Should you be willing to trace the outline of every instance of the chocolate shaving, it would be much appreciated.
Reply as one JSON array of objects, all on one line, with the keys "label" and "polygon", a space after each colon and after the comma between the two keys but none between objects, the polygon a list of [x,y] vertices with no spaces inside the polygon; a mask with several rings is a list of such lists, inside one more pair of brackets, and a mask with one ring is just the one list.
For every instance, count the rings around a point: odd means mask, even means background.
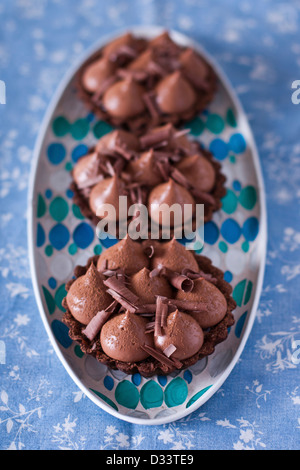
[{"label": "chocolate shaving", "polygon": [[182,271],[182,274],[190,278],[191,279],[200,279],[202,278],[214,284],[217,282],[217,279],[210,274],[209,273],[205,273],[202,271],[198,272],[195,272],[188,268],[184,268]]},{"label": "chocolate shaving", "polygon": [[91,320],[88,324],[85,329],[82,330],[82,333],[91,341],[93,340],[100,331],[102,327],[107,321],[112,314],[114,310],[102,310],[97,313]]},{"label": "chocolate shaving", "polygon": [[155,95],[152,93],[146,93],[143,97],[145,103],[148,109],[150,114],[154,120],[155,122],[159,116],[159,110],[156,105],[155,99]]},{"label": "chocolate shaving", "polygon": [[171,136],[171,128],[167,128],[156,132],[151,132],[147,134],[139,138],[141,146],[144,149],[149,147],[153,147],[166,141],[168,141]]},{"label": "chocolate shaving", "polygon": [[180,361],[176,360],[177,361],[170,359],[169,358],[159,351],[145,344],[140,348],[142,349],[150,355],[156,359],[163,364],[169,367],[174,367],[174,365],[178,368],[182,367],[182,363]]},{"label": "chocolate shaving", "polygon": [[156,302],[155,323],[155,330],[154,332],[155,336],[160,336],[162,333],[162,327],[166,322],[166,317],[168,313],[168,307],[166,303],[165,304],[166,298],[161,296],[157,296],[156,298]]},{"label": "chocolate shaving", "polygon": [[109,294],[119,303],[127,310],[131,313],[135,313],[137,308],[115,291],[112,289],[108,289],[107,292]]},{"label": "chocolate shaving", "polygon": [[202,202],[207,203],[213,205],[215,204],[215,198],[210,194],[193,187],[191,187],[190,190],[192,194],[195,198],[200,199]]},{"label": "chocolate shaving", "polygon": [[171,345],[168,345],[166,349],[163,352],[164,355],[168,357],[169,357],[175,352],[177,348],[173,344],[169,344]]},{"label": "chocolate shaving", "polygon": [[133,48],[125,44],[122,44],[117,50],[110,54],[109,58],[112,62],[116,62],[121,56],[131,59],[133,59],[137,57],[137,51]]},{"label": "chocolate shaving", "polygon": [[78,185],[78,189],[82,190],[83,189],[90,188],[90,187],[95,185],[102,180],[103,180],[103,176],[104,175],[100,174],[94,177],[90,178],[84,182]]},{"label": "chocolate shaving", "polygon": [[111,290],[113,290],[122,297],[130,304],[135,305],[139,302],[139,298],[131,291],[124,285],[124,281],[120,279],[116,276],[112,276],[107,279],[103,281],[103,284],[107,286]]}]

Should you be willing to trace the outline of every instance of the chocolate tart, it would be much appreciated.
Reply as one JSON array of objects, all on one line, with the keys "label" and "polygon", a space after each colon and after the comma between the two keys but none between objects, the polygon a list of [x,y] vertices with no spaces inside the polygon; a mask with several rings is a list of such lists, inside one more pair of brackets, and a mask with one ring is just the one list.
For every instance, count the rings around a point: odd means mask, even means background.
[{"label": "chocolate tart", "polygon": [[217,86],[217,78],[212,68],[194,49],[177,45],[170,37],[169,33],[165,32],[152,40],[139,38],[127,33],[104,46],[84,63],[77,74],[77,88],[79,96],[90,110],[101,119],[115,126],[140,134],[147,129],[166,123],[180,125],[186,122],[205,109],[212,100],[216,92]]},{"label": "chocolate tart", "polygon": [[[171,123],[153,129],[139,137],[124,130],[115,130],[100,138],[95,146],[89,150],[88,154],[80,158],[72,170],[72,176],[73,180],[70,187],[73,192],[74,203],[79,206],[83,215],[91,220],[96,226],[100,219],[96,214],[97,208],[106,203],[113,204],[118,212],[119,196],[127,195],[128,204],[141,203],[147,207],[149,216],[148,227],[151,221],[159,225],[161,221],[158,214],[150,207],[156,203],[160,205],[164,203],[170,206],[175,203],[181,204],[182,212],[186,210],[184,204],[189,204],[193,207],[197,204],[204,204],[204,222],[209,221],[215,211],[221,208],[221,199],[226,195],[225,182],[226,178],[221,171],[221,165],[215,160],[210,152],[202,148],[197,141],[188,139],[186,130],[178,131]],[[129,217],[128,222],[133,219]]]},{"label": "chocolate tart", "polygon": [[141,243],[136,242],[127,237],[97,256],[90,258],[85,266],[77,266],[74,271],[75,277],[66,284],[67,295],[62,304],[66,311],[62,319],[69,328],[69,336],[78,343],[82,351],[93,356],[100,362],[113,369],[118,369],[128,374],[139,372],[142,376],[149,377],[155,374],[165,374],[192,366],[199,360],[213,353],[216,345],[227,338],[228,328],[234,324],[233,310],[237,306],[231,295],[232,287],[223,279],[223,271],[213,266],[208,258],[187,250],[174,239],[165,243],[148,241]]}]

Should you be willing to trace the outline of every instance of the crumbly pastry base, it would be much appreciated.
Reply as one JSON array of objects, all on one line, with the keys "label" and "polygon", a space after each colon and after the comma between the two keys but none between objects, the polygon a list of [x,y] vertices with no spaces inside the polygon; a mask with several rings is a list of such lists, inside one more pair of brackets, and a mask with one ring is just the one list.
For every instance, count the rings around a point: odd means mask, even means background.
[{"label": "crumbly pastry base", "polygon": [[[67,305],[65,297],[62,304],[66,311],[63,317],[63,321],[69,328],[69,336],[80,345],[81,350],[85,353],[93,356],[100,362],[111,368],[120,370],[127,374],[139,373],[145,377],[150,377],[156,374],[166,375],[176,370],[176,366],[172,367],[166,365],[151,357],[141,362],[127,363],[115,360],[106,355],[103,351],[99,339],[91,341],[82,333],[84,326],[73,317]],[[199,255],[195,255],[200,270],[213,276],[216,280],[215,286],[222,292],[226,299],[227,303],[227,311],[225,316],[221,322],[207,330],[204,330],[204,342],[200,350],[194,355],[186,360],[182,360],[182,370],[190,367],[198,361],[203,358],[210,355],[214,352],[216,345],[226,340],[228,333],[228,328],[234,324],[234,317],[232,313],[236,306],[236,303],[231,295],[232,291],[232,286],[223,279],[224,272],[213,266],[209,258]],[[77,266],[73,272],[76,278],[85,274],[92,262],[96,265],[99,255],[90,258],[85,266]],[[66,285],[67,292],[75,279],[72,279]]]}]

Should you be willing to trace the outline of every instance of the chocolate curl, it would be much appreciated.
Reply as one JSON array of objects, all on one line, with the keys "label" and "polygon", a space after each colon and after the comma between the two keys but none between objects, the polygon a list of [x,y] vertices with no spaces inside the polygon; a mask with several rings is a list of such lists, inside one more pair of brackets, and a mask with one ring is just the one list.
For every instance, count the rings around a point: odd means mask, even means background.
[{"label": "chocolate curl", "polygon": [[185,292],[191,292],[194,286],[194,283],[192,279],[187,276],[183,274],[178,273],[167,268],[163,267],[161,270],[160,274],[165,277],[166,277],[172,286],[179,290],[181,290]]},{"label": "chocolate curl", "polygon": [[180,368],[182,367],[182,363],[180,361],[176,360],[169,359],[169,358],[159,351],[145,344],[140,348],[142,349],[161,363],[169,367],[174,367]]},{"label": "chocolate curl", "polygon": [[115,144],[113,150],[124,158],[129,161],[133,156],[133,153],[127,149],[123,147],[120,145]]},{"label": "chocolate curl", "polygon": [[172,179],[176,180],[175,181],[183,186],[188,189],[191,189],[191,185],[185,176],[176,168],[172,168],[171,175]]},{"label": "chocolate curl", "polygon": [[165,161],[158,161],[157,160],[156,165],[161,175],[164,180],[164,181],[168,181],[169,177],[170,167],[169,163]]},{"label": "chocolate curl", "polygon": [[172,344],[170,344],[163,352],[164,355],[168,357],[169,357],[175,352],[177,348]]},{"label": "chocolate curl", "polygon": [[166,317],[168,313],[168,306],[165,302],[166,298],[161,296],[157,296],[156,301],[155,323],[155,327],[154,332],[155,336],[160,336],[162,333],[162,329],[163,323],[165,326],[166,321]]},{"label": "chocolate curl", "polygon": [[136,311],[136,307],[129,302],[119,294],[115,291],[112,289],[108,289],[107,292],[109,294],[119,303],[127,310],[131,313],[135,313]]},{"label": "chocolate curl", "polygon": [[156,304],[144,304],[142,305],[137,305],[135,313],[138,314],[145,315],[149,315],[151,314],[152,316],[155,315],[156,309]]},{"label": "chocolate curl", "polygon": [[154,246],[152,245],[147,246],[144,250],[144,254],[150,259],[153,257],[154,253]]},{"label": "chocolate curl", "polygon": [[182,274],[190,278],[191,279],[200,279],[202,278],[214,284],[217,282],[217,279],[212,276],[212,274],[208,274],[203,272],[204,271],[196,272],[188,268],[184,268],[182,271]]}]

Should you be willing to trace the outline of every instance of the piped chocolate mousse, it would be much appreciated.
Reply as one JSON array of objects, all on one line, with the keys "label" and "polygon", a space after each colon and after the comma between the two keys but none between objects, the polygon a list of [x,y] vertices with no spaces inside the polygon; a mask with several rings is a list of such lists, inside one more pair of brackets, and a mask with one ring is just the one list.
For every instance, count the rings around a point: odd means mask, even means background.
[{"label": "piped chocolate mousse", "polygon": [[203,357],[212,353],[217,343],[225,340],[228,334],[228,327],[235,323],[232,312],[236,305],[231,295],[232,288],[224,279],[222,271],[213,266],[209,259],[187,250],[175,240],[165,243],[141,243],[126,239],[105,250],[101,255],[89,259],[86,266],[77,266],[74,271],[75,277],[66,285],[67,295],[62,304],[66,311],[62,320],[69,326],[70,337],[78,342],[83,352],[92,355],[101,362],[130,374],[138,372],[147,377],[159,373],[166,374],[178,369],[189,367]]},{"label": "piped chocolate mousse", "polygon": [[212,68],[196,50],[176,44],[166,31],[152,40],[135,37],[129,33],[117,38],[94,54],[79,70],[77,84],[79,95],[84,101],[88,108],[100,118],[115,126],[130,130],[139,135],[147,130],[165,123],[182,124],[191,119],[198,113],[204,110],[214,97],[217,87],[217,78]]},{"label": "piped chocolate mousse", "polygon": [[[185,205],[191,205],[186,210],[190,210],[194,221],[195,204],[204,204],[204,222],[210,220],[214,212],[221,207],[221,199],[226,193],[224,183],[225,177],[221,172],[220,164],[215,160],[210,152],[202,148],[197,141],[189,139],[187,135],[188,130],[177,130],[171,123],[155,128],[139,137],[129,132],[122,130],[115,130],[105,135],[98,140],[95,146],[90,149],[87,155],[81,157],[75,165],[72,173],[73,177],[71,188],[74,194],[74,201],[80,208],[83,214],[97,224],[101,218],[97,213],[97,209],[105,203],[112,203],[116,210],[117,221],[119,213],[119,204],[117,200],[119,196],[125,195],[129,206],[136,203],[143,204],[147,207],[149,218],[149,227],[152,220],[155,224],[162,224],[161,214],[158,206],[162,204],[172,205],[177,204],[181,205],[183,218],[185,211]],[[128,216],[128,225],[133,217]],[[171,210],[170,215],[175,217]]]}]

